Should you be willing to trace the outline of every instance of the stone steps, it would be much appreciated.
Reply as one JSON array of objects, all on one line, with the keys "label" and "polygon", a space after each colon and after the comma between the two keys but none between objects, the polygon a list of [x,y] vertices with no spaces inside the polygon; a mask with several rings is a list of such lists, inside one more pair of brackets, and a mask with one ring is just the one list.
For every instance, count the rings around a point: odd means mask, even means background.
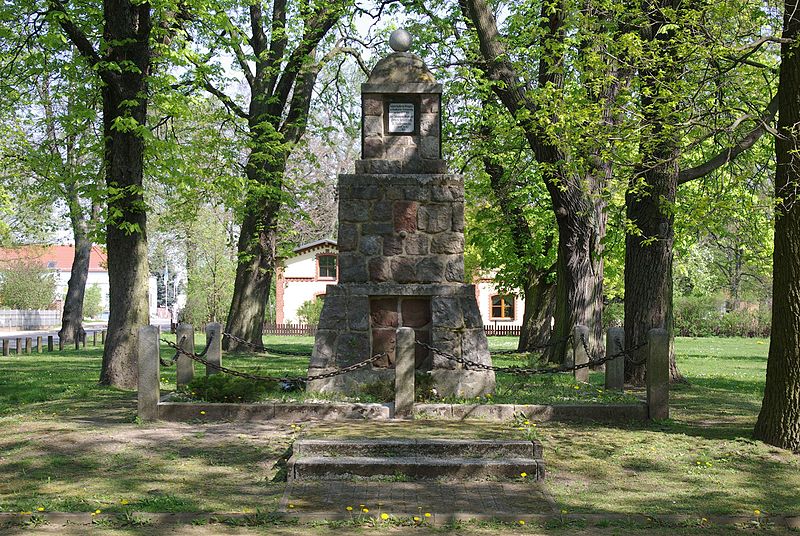
[{"label": "stone steps", "polygon": [[447,479],[472,480],[497,479],[522,479],[521,473],[525,473],[528,480],[544,480],[545,474],[541,443],[528,441],[456,440],[419,440],[386,439],[382,440],[298,440],[293,447],[293,454],[288,464],[288,480],[345,480],[354,478],[412,480]]}]

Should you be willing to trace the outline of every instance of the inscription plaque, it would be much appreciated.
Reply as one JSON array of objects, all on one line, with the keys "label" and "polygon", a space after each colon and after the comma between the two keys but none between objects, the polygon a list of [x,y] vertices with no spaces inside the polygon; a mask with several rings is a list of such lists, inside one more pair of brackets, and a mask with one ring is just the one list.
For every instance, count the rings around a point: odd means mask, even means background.
[{"label": "inscription plaque", "polygon": [[389,103],[388,108],[388,133],[413,133],[415,122],[415,107],[413,103]]}]

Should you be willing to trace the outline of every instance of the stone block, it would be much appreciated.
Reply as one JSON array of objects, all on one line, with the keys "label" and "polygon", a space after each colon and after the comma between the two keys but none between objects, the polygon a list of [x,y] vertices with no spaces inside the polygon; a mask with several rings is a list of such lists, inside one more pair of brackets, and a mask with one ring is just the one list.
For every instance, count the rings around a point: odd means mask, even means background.
[{"label": "stone block", "polygon": [[395,201],[393,205],[393,223],[395,232],[399,232],[403,231],[412,233],[416,231],[417,225],[417,220],[419,204],[413,201]]},{"label": "stone block", "polygon": [[[495,377],[493,372],[487,371],[444,370],[434,368],[430,373],[434,380],[437,390],[441,396],[454,396],[466,398],[474,398],[493,392],[495,387]],[[492,410],[477,410],[478,407],[490,408],[491,406],[474,406],[470,410],[468,405],[458,409],[467,412],[463,416],[455,414],[456,406],[454,406],[454,418],[461,418],[474,417],[475,411],[487,411],[486,417],[492,414]],[[513,406],[507,404],[507,408],[499,411],[511,411],[508,415],[509,419],[513,417]]]},{"label": "stone block", "polygon": [[[384,236],[383,243],[383,256],[390,256],[402,254],[403,250],[403,240],[399,236],[393,235]],[[417,235],[410,235],[413,236],[419,236]]]},{"label": "stone block", "polygon": [[451,230],[454,232],[464,232],[464,207],[463,203],[454,203],[452,206],[452,217]]},{"label": "stone block", "polygon": [[356,250],[358,242],[359,232],[357,224],[345,223],[339,223],[338,237],[337,241],[339,252],[351,252]]},{"label": "stone block", "polygon": [[445,280],[445,271],[446,265],[445,261],[438,257],[429,256],[424,258],[416,264],[416,273],[415,278],[416,282],[429,283],[441,282]]},{"label": "stone block", "polygon": [[369,332],[346,332],[340,334],[337,340],[336,357],[336,366],[339,367],[347,366],[364,360],[370,357],[370,341]]},{"label": "stone block", "polygon": [[159,332],[157,326],[141,326],[138,332],[138,382],[137,413],[139,418],[145,421],[152,421],[158,419],[158,407],[160,392]]},{"label": "stone block", "polygon": [[395,416],[408,418],[412,416],[415,394],[415,335],[413,329],[403,327],[398,330],[396,335],[395,366]]},{"label": "stone block", "polygon": [[460,300],[464,317],[464,321],[465,327],[469,329],[478,328],[483,328],[482,319],[476,299],[473,296],[468,298],[463,298]]},{"label": "stone block", "polygon": [[[407,200],[412,200],[421,202],[425,202],[429,201],[431,197],[430,188],[428,185],[421,184],[419,185],[409,186],[404,189],[404,198]],[[417,166],[417,168],[413,169],[414,172],[421,171],[418,166],[421,166],[421,162],[416,162],[414,163],[409,163],[413,166]]]},{"label": "stone block", "polygon": [[402,321],[402,325],[408,327],[420,328],[428,325],[431,321],[431,308],[429,299],[417,298],[406,298],[401,301],[400,305]]},{"label": "stone block", "polygon": [[388,297],[386,298],[374,298],[370,300],[370,317],[371,325],[375,327],[392,328],[397,328],[399,325],[399,316],[397,304],[397,298]]},{"label": "stone block", "polygon": [[404,200],[404,188],[399,185],[389,185],[384,187],[384,193],[385,199],[390,200]]},{"label": "stone block", "polygon": [[362,201],[355,200],[341,199],[339,203],[339,218],[340,222],[364,222],[369,220],[369,215],[368,204]]},{"label": "stone block", "polygon": [[380,198],[380,191],[377,185],[373,184],[369,184],[365,185],[353,185],[350,189],[350,199],[367,200],[374,200]]},{"label": "stone block", "polygon": [[335,330],[346,324],[346,298],[343,296],[335,296],[327,295],[324,301],[318,325],[318,328],[322,330]]},{"label": "stone block", "polygon": [[429,136],[436,137],[440,136],[439,121],[438,113],[422,112],[420,115],[420,135],[423,137]]},{"label": "stone block", "polygon": [[432,241],[430,251],[433,254],[456,254],[464,252],[464,238],[463,233],[445,232],[434,235]]},{"label": "stone block", "polygon": [[436,202],[444,202],[463,201],[464,197],[463,189],[463,185],[444,184],[442,185],[436,185],[431,188],[431,199]]},{"label": "stone block", "polygon": [[413,234],[406,237],[404,241],[405,245],[404,247],[406,255],[427,255],[429,252],[429,238],[423,234]]},{"label": "stone block", "polygon": [[450,257],[447,261],[445,272],[445,279],[450,282],[464,282],[465,277],[463,256],[459,255],[458,256]]},{"label": "stone block", "polygon": [[378,255],[382,253],[383,247],[383,238],[380,236],[370,235],[366,235],[361,237],[359,245],[359,251],[366,256]]},{"label": "stone block", "polygon": [[619,327],[612,327],[607,330],[606,345],[606,354],[608,357],[619,356],[606,363],[605,378],[605,388],[608,390],[615,390],[622,391],[624,387],[624,370],[625,358],[623,354],[624,348],[624,329]]},{"label": "stone block", "polygon": [[368,94],[362,94],[362,108],[364,115],[375,116],[383,116],[383,100],[379,96],[375,96]]},{"label": "stone block", "polygon": [[422,137],[420,141],[419,152],[420,156],[424,159],[436,159],[440,158],[440,142],[438,137]]},{"label": "stone block", "polygon": [[370,305],[368,296],[364,295],[358,295],[356,296],[348,296],[346,299],[346,304],[349,329],[355,331],[368,331],[370,324]]},{"label": "stone block", "polygon": [[[589,330],[587,326],[577,325],[573,328],[573,361],[574,365],[579,365],[588,363],[589,357],[585,347],[589,344]],[[574,377],[577,382],[588,383],[589,373],[588,367],[583,367],[574,371]]]},{"label": "stone block", "polygon": [[421,97],[420,108],[421,113],[438,113],[440,108],[439,101],[440,97],[435,95],[426,95]]},{"label": "stone block", "polygon": [[340,253],[338,257],[339,267],[339,278],[340,282],[367,282],[368,276],[365,257],[362,254],[354,252],[347,252],[345,253]]},{"label": "stone block", "polygon": [[335,353],[338,331],[318,329],[315,336],[315,341],[310,362],[309,367],[320,368],[324,368],[334,361],[336,353]]},{"label": "stone block", "polygon": [[432,357],[433,369],[446,369],[453,370],[459,367],[458,363],[442,354],[447,354],[457,357],[461,357],[461,342],[459,334],[455,331],[439,329],[433,329],[431,333],[431,346],[442,352],[432,352]]},{"label": "stone block", "polygon": [[484,364],[491,364],[491,360],[488,347],[488,341],[483,329],[469,329],[462,332],[462,341],[461,345],[462,353],[462,357],[474,362]]},{"label": "stone block", "polygon": [[396,329],[392,328],[388,329],[384,328],[373,328],[372,333],[372,355],[386,353],[387,357],[379,359],[373,363],[373,367],[382,367],[384,368],[393,366],[395,362],[396,352]]},{"label": "stone block", "polygon": [[435,328],[439,328],[460,329],[464,327],[463,316],[461,309],[461,304],[458,298],[451,298],[434,296],[431,300],[432,321]]},{"label": "stone block", "polygon": [[368,264],[369,280],[375,282],[383,282],[391,280],[392,276],[391,267],[391,260],[382,256],[380,257],[374,257],[369,260]]},{"label": "stone block", "polygon": [[389,222],[369,222],[361,224],[362,235],[384,235],[392,233],[393,229],[393,224]]},{"label": "stone block", "polygon": [[393,257],[391,260],[391,270],[392,280],[401,283],[412,283],[418,281],[415,269],[416,265],[416,260],[408,257]]},{"label": "stone block", "polygon": [[365,139],[372,137],[379,137],[383,136],[383,118],[379,116],[375,116],[371,115],[367,116],[363,116],[363,134]]},{"label": "stone block", "polygon": [[362,157],[368,159],[381,159],[384,155],[384,148],[383,139],[376,137],[363,139],[363,148]]},{"label": "stone block", "polygon": [[655,328],[648,331],[647,364],[646,376],[648,416],[650,420],[669,419],[669,334],[665,329]]},{"label": "stone block", "polygon": [[371,220],[374,222],[388,222],[392,220],[392,202],[387,200],[376,201],[372,206],[371,215]]},{"label": "stone block", "polygon": [[430,233],[435,233],[449,231],[452,223],[452,213],[450,205],[444,204],[432,204],[425,206],[421,206],[418,211],[418,218],[417,223],[420,230]]}]

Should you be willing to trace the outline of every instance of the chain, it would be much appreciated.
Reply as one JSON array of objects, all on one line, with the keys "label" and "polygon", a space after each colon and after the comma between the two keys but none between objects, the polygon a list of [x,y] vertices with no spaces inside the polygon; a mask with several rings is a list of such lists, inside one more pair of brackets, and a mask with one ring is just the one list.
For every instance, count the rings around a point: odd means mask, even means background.
[{"label": "chain", "polygon": [[527,355],[535,353],[538,350],[542,350],[557,346],[564,343],[569,342],[572,336],[566,336],[562,338],[555,341],[552,341],[546,344],[537,346],[529,347],[528,351],[521,352],[517,350],[501,350],[490,353],[493,355],[509,355],[514,354]]},{"label": "chain", "polygon": [[[646,356],[638,360],[633,359],[632,353],[648,345],[647,340],[633,347],[621,350],[618,354],[624,356],[627,363],[633,366],[639,366],[644,364],[648,361]],[[581,336],[582,342],[584,349],[588,355],[591,355],[588,349],[587,343],[583,336]],[[616,347],[623,347],[622,343],[619,338],[615,338]]]},{"label": "chain", "polygon": [[164,339],[162,340],[166,345],[176,350],[176,356],[180,354],[214,369],[220,372],[234,376],[255,381],[291,383],[303,383],[316,380],[329,378],[348,373],[364,367],[382,358],[387,357],[386,353],[377,354],[367,359],[340,369],[321,374],[309,376],[285,377],[263,376],[247,373],[228,368],[216,363],[211,362],[205,359],[200,355],[187,352],[174,343]]},{"label": "chain", "polygon": [[248,347],[254,351],[261,353],[269,353],[279,355],[291,356],[308,357],[308,353],[306,352],[276,349],[263,346],[264,345],[255,344],[235,335],[226,332],[222,334],[223,336]]},{"label": "chain", "polygon": [[[168,362],[159,357],[159,359],[161,366],[168,367],[172,366],[178,359],[181,353],[187,353],[177,347],[182,346],[187,337],[186,335],[183,335],[177,345],[174,345],[171,343],[162,339],[162,341],[167,342],[168,345],[176,347],[176,353]],[[206,345],[202,352],[196,355],[202,358],[206,355],[209,349],[214,338],[214,334],[212,332],[206,343]]]},{"label": "chain", "polygon": [[620,353],[612,356],[591,360],[585,363],[567,366],[544,368],[524,368],[515,366],[507,367],[500,367],[476,362],[444,352],[436,348],[422,342],[416,341],[417,344],[443,357],[461,364],[468,368],[520,375],[532,375],[573,372],[585,368],[597,366],[617,358],[626,354]]}]

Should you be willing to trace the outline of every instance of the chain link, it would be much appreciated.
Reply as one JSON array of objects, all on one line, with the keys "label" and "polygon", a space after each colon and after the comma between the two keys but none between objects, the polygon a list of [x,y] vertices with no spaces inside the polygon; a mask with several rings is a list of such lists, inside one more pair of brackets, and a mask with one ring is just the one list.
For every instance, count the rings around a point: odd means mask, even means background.
[{"label": "chain link", "polygon": [[538,350],[543,350],[551,348],[570,341],[571,336],[567,336],[562,338],[555,341],[552,341],[546,344],[537,346],[529,347],[528,351],[508,350],[502,350],[491,352],[491,355],[529,355],[534,353]]},{"label": "chain link", "polygon": [[307,352],[294,351],[271,348],[261,345],[255,344],[235,335],[226,332],[221,335],[226,338],[230,339],[238,343],[246,346],[256,352],[265,353],[269,353],[279,355],[305,357],[309,357]]},{"label": "chain link", "polygon": [[184,350],[174,343],[165,339],[161,339],[166,345],[176,350],[176,355],[183,355],[195,361],[226,374],[255,381],[270,382],[293,383],[305,383],[316,380],[330,378],[357,370],[387,356],[386,352],[374,355],[364,360],[346,367],[322,374],[308,376],[286,377],[262,376],[238,371],[207,360],[200,355],[188,352]]}]

